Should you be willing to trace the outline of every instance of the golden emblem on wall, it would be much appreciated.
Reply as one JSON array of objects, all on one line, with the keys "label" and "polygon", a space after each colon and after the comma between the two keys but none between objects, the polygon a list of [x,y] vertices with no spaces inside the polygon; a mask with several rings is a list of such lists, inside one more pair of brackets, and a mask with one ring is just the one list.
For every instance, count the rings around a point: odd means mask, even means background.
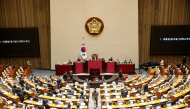
[{"label": "golden emblem on wall", "polygon": [[85,25],[85,28],[87,32],[91,35],[98,35],[103,31],[104,25],[101,19],[100,19],[96,17],[91,17],[93,18],[88,19]]}]

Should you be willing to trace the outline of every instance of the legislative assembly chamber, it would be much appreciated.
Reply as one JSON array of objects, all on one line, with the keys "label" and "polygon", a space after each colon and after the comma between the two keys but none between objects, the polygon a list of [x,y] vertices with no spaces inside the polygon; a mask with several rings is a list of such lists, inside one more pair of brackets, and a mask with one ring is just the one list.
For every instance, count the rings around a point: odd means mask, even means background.
[{"label": "legislative assembly chamber", "polygon": [[190,0],[0,0],[0,109],[189,109],[190,107],[190,11]]}]

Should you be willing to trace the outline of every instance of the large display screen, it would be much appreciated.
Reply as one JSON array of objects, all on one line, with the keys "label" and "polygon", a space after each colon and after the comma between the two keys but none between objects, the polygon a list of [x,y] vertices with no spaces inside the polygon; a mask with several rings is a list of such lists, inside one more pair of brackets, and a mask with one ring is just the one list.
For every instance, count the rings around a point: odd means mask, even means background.
[{"label": "large display screen", "polygon": [[0,28],[0,56],[40,56],[39,39],[38,28],[36,27],[34,28]]},{"label": "large display screen", "polygon": [[170,25],[168,26],[151,26],[151,32],[150,49],[150,54],[190,54],[190,25]]}]

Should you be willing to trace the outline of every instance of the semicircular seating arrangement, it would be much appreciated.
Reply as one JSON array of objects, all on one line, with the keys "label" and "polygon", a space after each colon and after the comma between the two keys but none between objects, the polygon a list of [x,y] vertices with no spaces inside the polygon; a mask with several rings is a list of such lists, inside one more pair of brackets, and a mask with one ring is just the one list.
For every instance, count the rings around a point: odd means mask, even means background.
[{"label": "semicircular seating arrangement", "polygon": [[[148,69],[148,76],[135,75],[131,78],[127,78],[123,81],[114,81],[111,83],[104,83],[100,85],[100,94],[102,109],[106,109],[111,104],[112,109],[159,109],[161,108],[166,109],[187,108],[190,96],[189,97],[190,89],[190,79],[189,72],[190,68],[186,63],[184,66],[186,73],[182,73],[180,68],[173,64],[167,67],[160,66],[153,69],[150,66]],[[72,83],[67,83],[62,77],[56,76],[45,77],[31,75],[31,69],[23,66],[0,65],[0,67],[2,74],[0,78],[2,84],[0,87],[0,108],[17,108],[36,109],[40,106],[44,106],[44,104],[48,104],[50,109],[62,109],[71,106],[72,109],[88,109],[88,104],[90,96],[90,86],[86,83],[80,83],[76,82]],[[57,81],[58,79],[62,79],[61,82],[61,87],[58,88]],[[24,84],[22,83],[24,80]]]}]

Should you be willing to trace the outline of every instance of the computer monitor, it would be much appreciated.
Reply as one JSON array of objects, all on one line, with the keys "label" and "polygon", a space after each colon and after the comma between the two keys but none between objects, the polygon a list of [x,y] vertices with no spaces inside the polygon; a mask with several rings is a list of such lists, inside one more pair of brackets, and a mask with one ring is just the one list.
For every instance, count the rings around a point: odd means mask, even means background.
[{"label": "computer monitor", "polygon": [[166,105],[166,107],[171,107],[171,102],[167,102]]},{"label": "computer monitor", "polygon": [[85,103],[80,103],[80,106],[85,106]]},{"label": "computer monitor", "polygon": [[30,98],[31,101],[33,101],[33,98]]},{"label": "computer monitor", "polygon": [[135,101],[131,100],[129,101],[131,105],[135,103],[133,102]]},{"label": "computer monitor", "polygon": [[127,97],[129,98],[130,96],[128,93]]},{"label": "computer monitor", "polygon": [[13,103],[13,107],[16,107],[16,103]]},{"label": "computer monitor", "polygon": [[136,96],[140,96],[139,92],[138,94],[137,92]]},{"label": "computer monitor", "polygon": [[144,103],[146,101],[143,99],[141,99],[141,103]]},{"label": "computer monitor", "polygon": [[56,97],[55,93],[54,95],[53,93],[53,97]]},{"label": "computer monitor", "polygon": [[176,105],[179,105],[181,103],[178,101],[177,100]]},{"label": "computer monitor", "polygon": [[157,105],[156,108],[157,109],[161,109],[161,105]]},{"label": "computer monitor", "polygon": [[151,101],[154,101],[154,99],[155,98],[151,97]]},{"label": "computer monitor", "polygon": [[106,99],[110,99],[110,97],[108,96],[105,97]]}]

